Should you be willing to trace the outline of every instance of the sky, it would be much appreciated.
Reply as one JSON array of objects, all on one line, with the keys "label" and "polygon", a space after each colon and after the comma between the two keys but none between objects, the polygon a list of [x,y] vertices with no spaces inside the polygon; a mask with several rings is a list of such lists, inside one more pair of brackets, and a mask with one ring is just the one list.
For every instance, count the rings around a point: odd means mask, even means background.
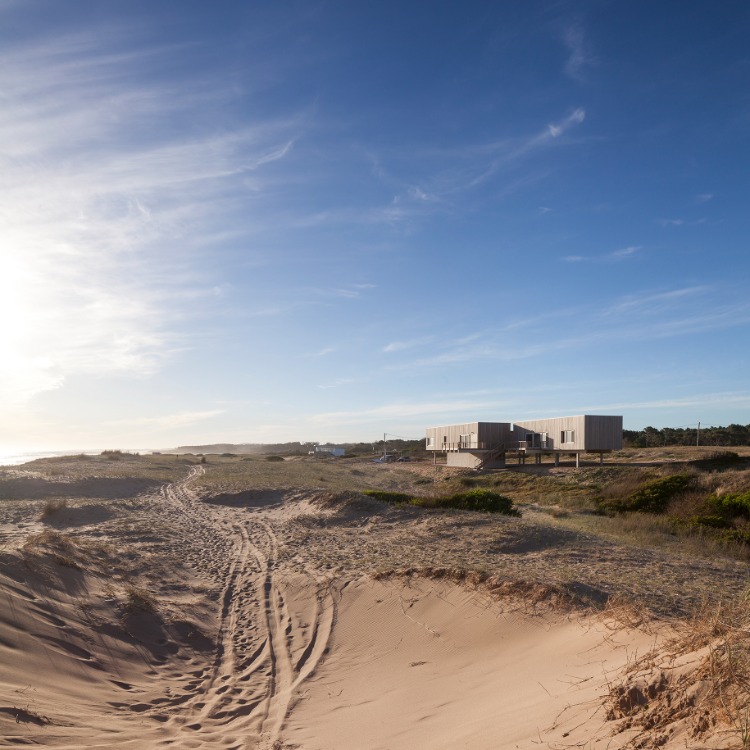
[{"label": "sky", "polygon": [[172,447],[211,442],[350,441],[423,437],[426,426],[469,421],[508,421],[586,413],[623,415],[625,427],[750,424],[750,138],[750,5],[739,0],[465,2],[164,0],[0,0],[0,450]]}]

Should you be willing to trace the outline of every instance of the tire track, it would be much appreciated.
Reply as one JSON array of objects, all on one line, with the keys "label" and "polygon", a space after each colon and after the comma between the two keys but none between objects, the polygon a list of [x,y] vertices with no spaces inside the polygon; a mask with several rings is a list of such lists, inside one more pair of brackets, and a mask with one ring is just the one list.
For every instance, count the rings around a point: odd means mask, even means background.
[{"label": "tire track", "polygon": [[312,673],[326,652],[335,620],[335,600],[327,585],[308,571],[304,577],[296,573],[292,582],[279,557],[282,547],[272,525],[282,519],[283,508],[249,509],[203,504],[190,489],[190,484],[204,472],[202,467],[194,467],[186,479],[162,488],[162,499],[182,533],[185,559],[198,571],[223,585],[219,606],[216,649],[210,669],[193,672],[192,679],[178,691],[170,690],[170,697],[151,702],[162,716],[169,709],[168,725],[208,745],[236,741],[233,747],[276,747],[296,691]]}]

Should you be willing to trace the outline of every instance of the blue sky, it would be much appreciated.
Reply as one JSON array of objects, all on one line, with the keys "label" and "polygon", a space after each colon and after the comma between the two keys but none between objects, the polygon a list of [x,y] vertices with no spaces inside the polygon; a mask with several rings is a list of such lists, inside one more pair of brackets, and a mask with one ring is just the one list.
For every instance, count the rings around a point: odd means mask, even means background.
[{"label": "blue sky", "polygon": [[0,359],[0,448],[165,447],[198,442],[340,441],[422,436],[427,425],[475,420],[500,421],[580,413],[623,414],[626,427],[750,423],[749,253],[750,7],[744,2],[335,2],[153,2],[0,0],[0,299],[5,340]]}]

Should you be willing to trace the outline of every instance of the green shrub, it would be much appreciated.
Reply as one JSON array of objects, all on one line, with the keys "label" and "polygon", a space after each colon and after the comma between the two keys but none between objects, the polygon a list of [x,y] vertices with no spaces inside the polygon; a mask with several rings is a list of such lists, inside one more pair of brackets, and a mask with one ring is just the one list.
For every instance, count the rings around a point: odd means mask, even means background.
[{"label": "green shrub", "polygon": [[712,528],[726,528],[728,523],[726,518],[724,516],[716,515],[699,515],[690,519],[689,524],[692,525],[706,526]]},{"label": "green shrub", "polygon": [[718,496],[712,496],[709,500],[709,504],[710,508],[725,518],[743,517],[750,520],[750,491],[743,493],[729,493],[720,497]]},{"label": "green shrub", "polygon": [[366,490],[362,493],[367,496],[383,502],[396,504],[403,503],[409,503],[414,499],[412,495],[404,493],[383,491],[379,490]]},{"label": "green shrub", "polygon": [[686,475],[673,475],[661,479],[653,480],[634,492],[628,497],[622,500],[612,501],[604,504],[605,507],[618,512],[628,512],[637,511],[649,513],[661,513],[665,512],[672,498],[687,487],[690,481],[690,477]]},{"label": "green shrub", "polygon": [[434,497],[430,498],[416,497],[405,493],[376,490],[365,490],[363,494],[381,501],[393,504],[407,504],[428,509],[443,508],[497,513],[517,516],[521,514],[514,507],[511,499],[490,490],[482,488],[475,489],[445,497]]},{"label": "green shrub", "polygon": [[475,489],[443,498],[437,498],[430,501],[430,505],[435,507],[497,513],[516,516],[520,515],[519,511],[513,507],[513,501],[509,498],[486,488],[475,488]]}]

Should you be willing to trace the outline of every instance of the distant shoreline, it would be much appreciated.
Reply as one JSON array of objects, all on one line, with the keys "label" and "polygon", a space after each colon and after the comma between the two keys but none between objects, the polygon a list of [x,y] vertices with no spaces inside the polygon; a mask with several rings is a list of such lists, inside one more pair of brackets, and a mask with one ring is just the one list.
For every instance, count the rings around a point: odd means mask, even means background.
[{"label": "distant shoreline", "polygon": [[[11,466],[17,466],[31,461],[48,458],[55,458],[68,456],[87,455],[100,455],[105,448],[98,449],[76,450],[73,449],[58,451],[16,451],[0,452],[0,467]],[[123,449],[123,452],[146,454],[150,454],[156,451],[152,449]]]}]

